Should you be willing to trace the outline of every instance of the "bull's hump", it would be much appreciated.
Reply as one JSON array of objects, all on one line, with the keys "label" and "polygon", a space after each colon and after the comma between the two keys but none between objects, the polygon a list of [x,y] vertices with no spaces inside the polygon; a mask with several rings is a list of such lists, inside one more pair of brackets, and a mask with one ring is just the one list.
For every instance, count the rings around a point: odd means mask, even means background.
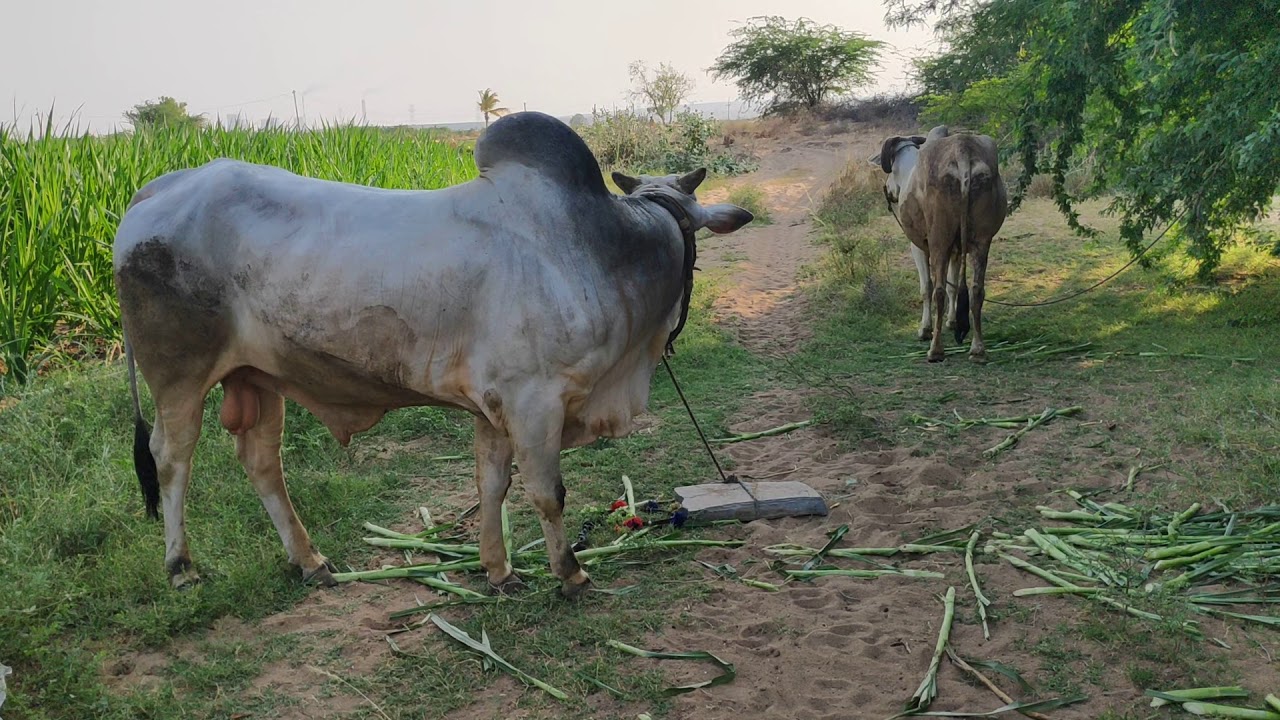
[{"label": "bull's hump", "polygon": [[536,171],[563,186],[601,196],[609,195],[597,160],[580,136],[566,124],[551,116],[536,111],[516,113],[502,117],[491,125],[476,144],[475,157],[477,165],[482,172],[499,169],[504,163],[518,163]]}]

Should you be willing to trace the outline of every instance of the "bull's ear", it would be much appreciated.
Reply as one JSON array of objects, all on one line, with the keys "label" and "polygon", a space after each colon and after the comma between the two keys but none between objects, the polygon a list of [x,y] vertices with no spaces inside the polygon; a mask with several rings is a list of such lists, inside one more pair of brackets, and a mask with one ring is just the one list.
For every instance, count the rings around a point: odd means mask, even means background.
[{"label": "bull's ear", "polygon": [[895,151],[899,142],[904,139],[900,136],[894,136],[885,140],[882,146],[879,158],[881,169],[887,174],[892,173],[892,162]]},{"label": "bull's ear", "polygon": [[641,180],[637,178],[629,176],[615,170],[611,175],[614,182],[625,194],[629,194],[641,185]]},{"label": "bull's ear", "polygon": [[717,204],[704,207],[706,219],[704,226],[716,234],[725,234],[733,232],[754,220],[754,215],[747,210],[732,204]]},{"label": "bull's ear", "polygon": [[678,188],[686,194],[693,195],[697,188],[705,179],[707,172],[706,167],[702,167],[679,178],[676,182]]}]

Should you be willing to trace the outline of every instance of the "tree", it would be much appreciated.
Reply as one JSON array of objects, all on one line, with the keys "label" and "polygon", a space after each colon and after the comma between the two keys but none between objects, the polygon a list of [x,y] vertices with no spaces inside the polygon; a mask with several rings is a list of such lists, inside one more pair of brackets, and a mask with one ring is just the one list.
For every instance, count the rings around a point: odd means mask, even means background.
[{"label": "tree", "polygon": [[491,115],[494,117],[500,117],[509,113],[509,109],[504,107],[500,107],[500,101],[497,95],[490,89],[486,89],[479,92],[478,108],[484,117],[486,128],[489,124]]},{"label": "tree", "polygon": [[733,79],[745,101],[763,104],[765,113],[801,106],[812,108],[834,96],[846,93],[872,80],[871,70],[878,60],[883,43],[832,25],[819,25],[805,18],[792,21],[776,16],[752,17],[747,24],[730,33],[735,40],[724,50],[710,70],[714,79]]},{"label": "tree", "polygon": [[641,61],[634,61],[629,67],[629,73],[634,86],[630,96],[646,103],[646,109],[663,123],[668,124],[673,120],[675,111],[690,95],[694,86],[693,80],[667,63],[661,63],[651,77],[649,68]]},{"label": "tree", "polygon": [[188,113],[186,102],[180,102],[169,96],[162,96],[156,100],[140,103],[124,113],[125,118],[137,130],[159,127],[175,127],[186,126],[198,128],[206,126],[207,121],[204,115],[192,115]]},{"label": "tree", "polygon": [[1002,126],[1022,164],[1014,205],[1034,174],[1045,171],[1053,176],[1055,200],[1071,225],[1084,235],[1094,231],[1081,225],[1064,182],[1066,172],[1082,156],[1094,159],[1097,169],[1086,195],[1111,194],[1111,211],[1121,215],[1121,235],[1134,255],[1142,251],[1146,234],[1171,223],[1206,281],[1243,224],[1254,221],[1268,209],[1280,179],[1280,91],[1274,69],[1280,66],[1280,0],[1231,3],[1186,2],[1182,0],[1128,0],[1100,3],[1048,2],[1041,0],[887,0],[888,20],[898,26],[935,21],[947,49],[920,65],[919,78],[928,94],[926,112],[937,120],[971,121],[976,97],[986,94],[985,118],[977,118],[976,127]]}]

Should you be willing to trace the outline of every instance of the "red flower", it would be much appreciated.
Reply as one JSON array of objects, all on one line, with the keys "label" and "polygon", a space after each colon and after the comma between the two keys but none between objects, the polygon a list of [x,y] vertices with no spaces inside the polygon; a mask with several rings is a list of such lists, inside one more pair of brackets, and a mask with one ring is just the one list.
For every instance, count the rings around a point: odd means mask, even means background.
[{"label": "red flower", "polygon": [[627,502],[621,499],[616,501],[611,505],[610,510],[615,511],[619,509],[627,506]]},{"label": "red flower", "polygon": [[644,523],[643,519],[637,516],[633,516],[624,521],[623,525],[630,530],[637,530],[643,527]]}]

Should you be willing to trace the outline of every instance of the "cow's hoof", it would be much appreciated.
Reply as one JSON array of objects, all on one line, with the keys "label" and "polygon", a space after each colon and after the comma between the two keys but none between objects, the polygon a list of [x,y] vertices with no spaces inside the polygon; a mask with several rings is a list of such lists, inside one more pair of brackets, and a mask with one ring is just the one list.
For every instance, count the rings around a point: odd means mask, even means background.
[{"label": "cow's hoof", "polygon": [[516,573],[512,572],[507,578],[497,582],[489,581],[489,585],[490,593],[496,595],[515,595],[527,590],[527,585]]},{"label": "cow's hoof", "polygon": [[324,559],[322,564],[311,570],[303,570],[303,582],[307,585],[316,585],[324,587],[333,587],[338,584],[332,573],[338,570],[329,560]]},{"label": "cow's hoof", "polygon": [[931,351],[927,357],[928,362],[933,363],[937,363],[945,361],[945,352],[935,352],[937,353]]},{"label": "cow's hoof", "polygon": [[169,578],[172,588],[176,590],[186,590],[192,588],[200,582],[199,574],[195,570],[190,560],[181,558],[170,563],[168,567],[169,571]]},{"label": "cow's hoof", "polygon": [[563,583],[561,590],[561,594],[566,598],[572,600],[579,599],[591,586],[591,581],[589,576],[584,571],[580,571]]},{"label": "cow's hoof", "polygon": [[925,329],[921,328],[918,332],[917,336],[920,341],[930,341],[932,338],[932,333],[931,329]]},{"label": "cow's hoof", "polygon": [[971,352],[969,356],[969,361],[979,364],[983,364],[987,363],[987,355],[985,351]]}]

